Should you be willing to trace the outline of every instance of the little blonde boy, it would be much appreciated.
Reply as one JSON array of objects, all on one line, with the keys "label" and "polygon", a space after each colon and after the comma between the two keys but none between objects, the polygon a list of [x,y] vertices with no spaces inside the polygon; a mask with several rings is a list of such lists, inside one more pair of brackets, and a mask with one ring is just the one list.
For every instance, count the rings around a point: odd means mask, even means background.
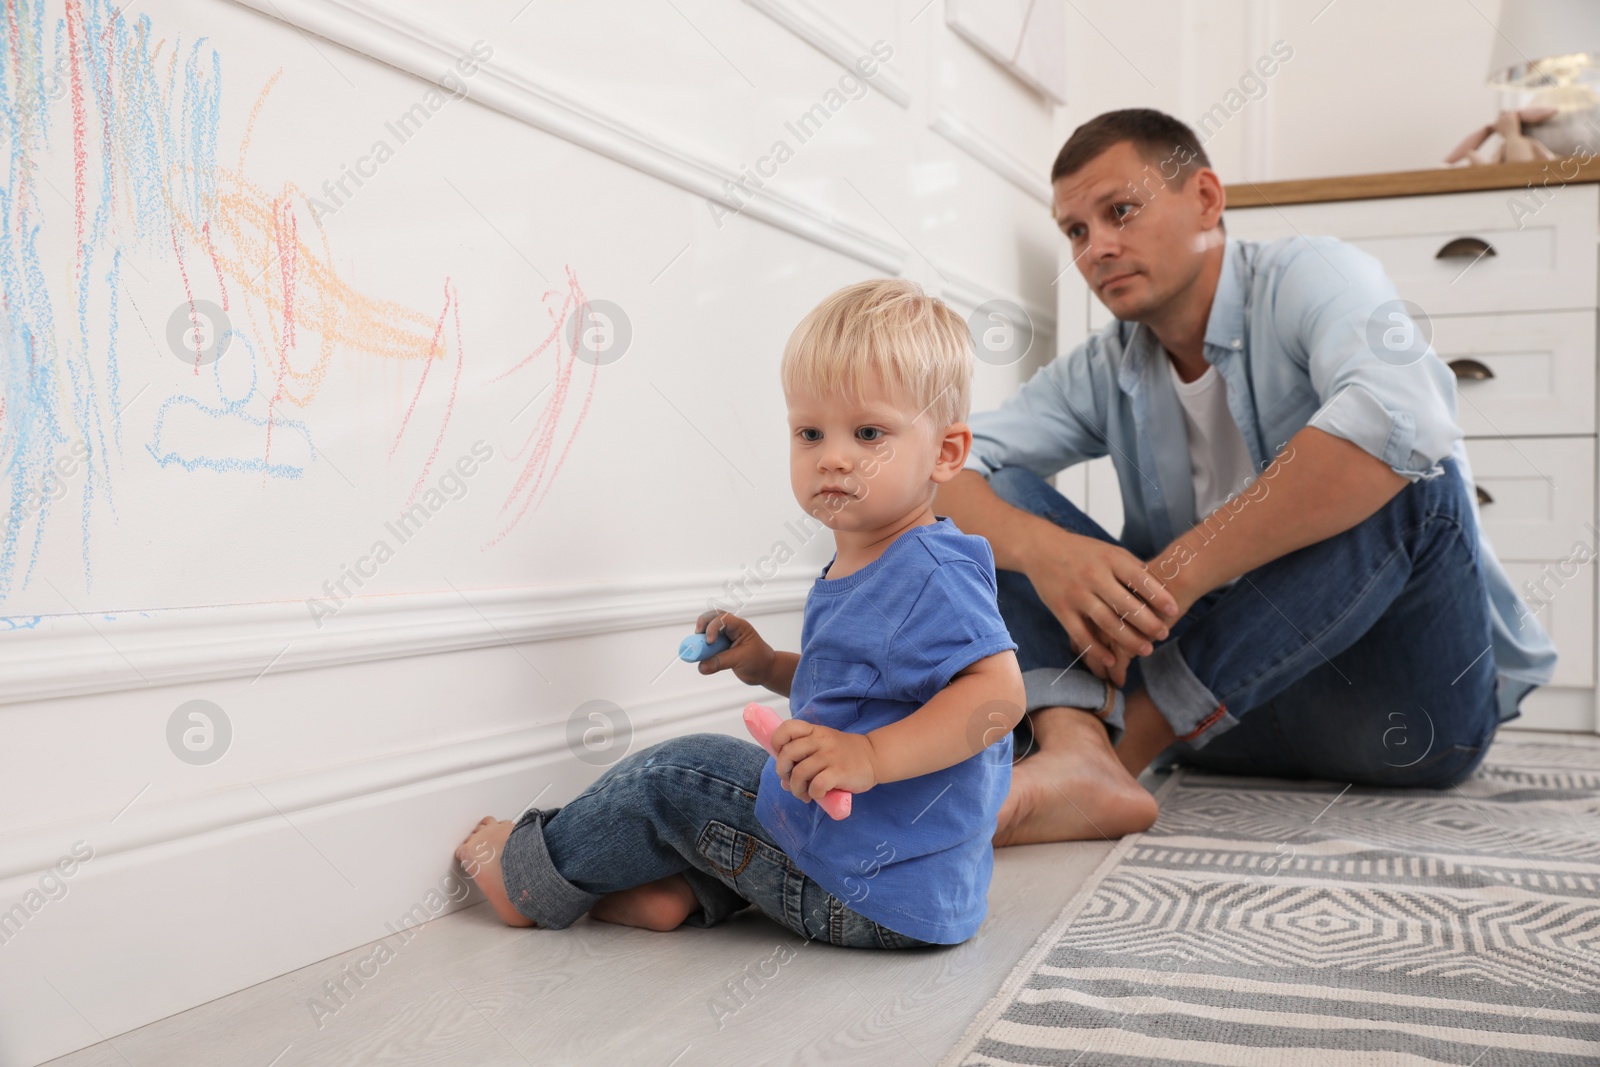
[{"label": "little blonde boy", "polygon": [[[894,948],[960,943],[976,932],[985,914],[997,818],[1010,786],[1013,728],[1022,717],[1025,693],[1012,641],[996,606],[994,563],[989,543],[931,512],[937,487],[961,471],[973,438],[967,425],[973,357],[967,325],[946,306],[905,281],[884,278],[848,286],[827,297],[799,324],[786,345],[780,372],[789,414],[791,484],[798,503],[835,533],[836,554],[815,580],[804,607],[800,654],[776,651],[740,616],[710,610],[696,621],[709,640],[726,632],[732,647],[700,665],[704,675],[731,669],[740,680],[788,696],[794,714],[773,733],[774,758],[750,740],[705,732],[673,738],[624,757],[565,807],[527,810],[515,823],[485,817],[455,852],[502,919],[510,925],[565,928],[581,916],[657,930],[714,925],[750,905],[800,936],[852,947]],[[856,794],[850,817],[835,822],[814,801],[836,787]]]}]

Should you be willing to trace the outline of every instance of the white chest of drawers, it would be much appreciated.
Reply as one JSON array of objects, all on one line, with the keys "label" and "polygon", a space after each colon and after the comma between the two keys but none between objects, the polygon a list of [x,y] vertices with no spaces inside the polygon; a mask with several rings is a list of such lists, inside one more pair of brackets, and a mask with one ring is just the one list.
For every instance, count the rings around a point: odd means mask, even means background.
[{"label": "white chest of drawers", "polygon": [[[1480,520],[1500,561],[1556,643],[1559,659],[1553,681],[1524,698],[1519,728],[1600,732],[1596,698],[1596,534],[1597,314],[1600,310],[1600,166],[1568,163],[1431,171],[1228,187],[1227,234],[1242,239],[1264,240],[1297,235],[1332,235],[1363,248],[1382,262],[1402,297],[1421,307],[1431,319],[1435,352],[1457,372],[1458,416],[1477,488]],[[1063,478],[1062,490],[1087,498],[1089,514],[1113,531],[1121,528],[1121,509],[1113,474],[1104,461],[1089,465],[1079,481]],[[1094,330],[1110,321],[1109,312],[1090,294],[1088,320]]]}]

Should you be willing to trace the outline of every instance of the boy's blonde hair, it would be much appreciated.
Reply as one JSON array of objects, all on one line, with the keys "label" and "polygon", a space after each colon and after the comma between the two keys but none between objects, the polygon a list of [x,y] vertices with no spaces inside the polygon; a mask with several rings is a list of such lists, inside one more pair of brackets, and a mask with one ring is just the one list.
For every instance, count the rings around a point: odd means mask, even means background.
[{"label": "boy's blonde hair", "polygon": [[786,343],[779,374],[786,395],[808,391],[824,395],[847,393],[861,403],[872,371],[877,370],[886,389],[911,399],[937,435],[949,424],[967,420],[975,358],[968,325],[942,301],[905,279],[885,278],[850,284],[830,294],[799,323]]}]

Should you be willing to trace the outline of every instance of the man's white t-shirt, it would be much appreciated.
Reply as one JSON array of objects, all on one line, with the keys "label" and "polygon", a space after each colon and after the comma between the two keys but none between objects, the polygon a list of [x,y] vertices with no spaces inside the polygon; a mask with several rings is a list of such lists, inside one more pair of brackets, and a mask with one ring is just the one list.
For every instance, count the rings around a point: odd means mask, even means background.
[{"label": "man's white t-shirt", "polygon": [[1197,521],[1202,521],[1231,496],[1247,487],[1257,474],[1240,431],[1228,408],[1226,382],[1213,366],[1208,365],[1204,374],[1193,382],[1182,382],[1169,356],[1167,362],[1174,388],[1183,407],[1190,452]]}]

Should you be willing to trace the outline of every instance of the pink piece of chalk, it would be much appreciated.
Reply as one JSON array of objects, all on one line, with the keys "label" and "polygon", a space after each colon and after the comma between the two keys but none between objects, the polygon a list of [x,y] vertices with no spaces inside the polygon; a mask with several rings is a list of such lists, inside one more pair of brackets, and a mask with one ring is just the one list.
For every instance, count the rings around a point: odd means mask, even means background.
[{"label": "pink piece of chalk", "polygon": [[[771,745],[771,736],[783,720],[777,714],[773,709],[752,701],[745,707],[743,717],[748,730],[754,739],[772,756],[778,755]],[[819,803],[823,811],[837,821],[850,816],[853,793],[838,788],[829,790]]]}]

